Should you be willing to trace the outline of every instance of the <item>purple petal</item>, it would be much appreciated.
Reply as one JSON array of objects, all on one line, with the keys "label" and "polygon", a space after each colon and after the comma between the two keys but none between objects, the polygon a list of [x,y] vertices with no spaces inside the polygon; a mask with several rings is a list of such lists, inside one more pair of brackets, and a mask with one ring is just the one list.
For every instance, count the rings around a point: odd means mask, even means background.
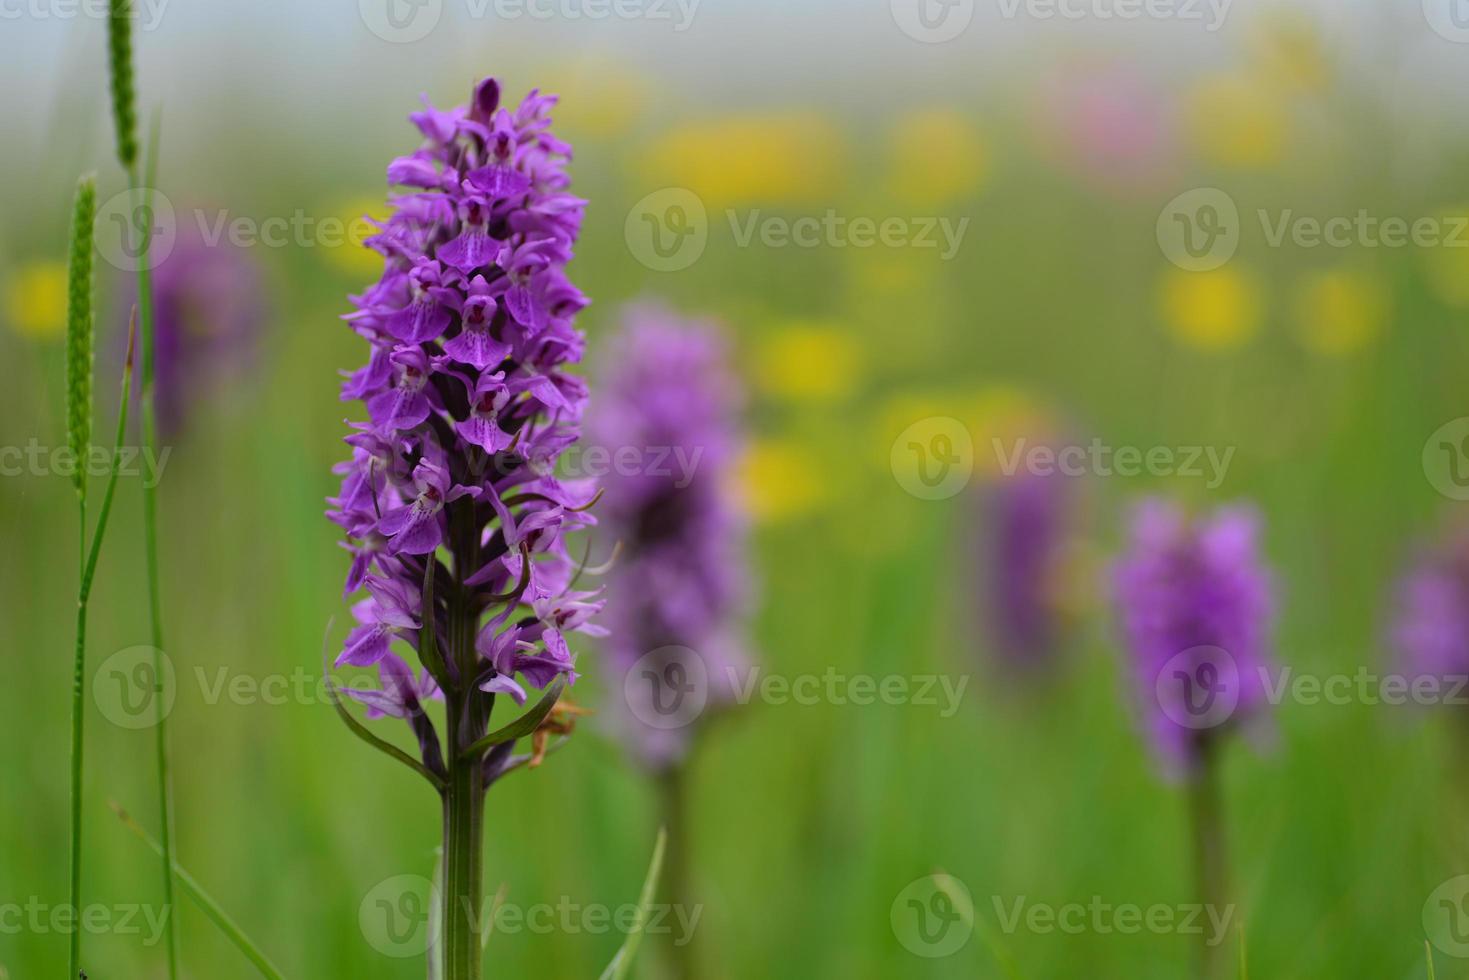
[{"label": "purple petal", "polygon": [[518,705],[524,705],[527,699],[527,695],[523,687],[508,674],[500,673],[482,684],[479,689],[488,693],[507,694],[514,699]]},{"label": "purple petal", "polygon": [[386,328],[397,339],[407,343],[423,343],[436,338],[442,334],[451,322],[452,318],[449,312],[436,302],[428,301],[415,301],[405,308],[390,315],[386,321]]}]

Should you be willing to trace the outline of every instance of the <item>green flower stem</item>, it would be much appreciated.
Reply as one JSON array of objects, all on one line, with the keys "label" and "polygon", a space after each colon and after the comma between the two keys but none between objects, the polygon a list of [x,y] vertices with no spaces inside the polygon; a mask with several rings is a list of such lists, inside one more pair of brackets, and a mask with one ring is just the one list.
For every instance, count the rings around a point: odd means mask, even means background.
[{"label": "green flower stem", "polygon": [[[676,764],[657,777],[663,823],[667,838],[664,862],[665,893],[673,907],[692,908],[687,841],[689,822],[687,818],[687,789],[684,765]],[[681,944],[668,944],[667,956],[671,980],[687,980],[698,975],[694,958],[692,941]]]},{"label": "green flower stem", "polygon": [[450,781],[444,796],[444,856],[442,933],[444,980],[482,980],[480,929],[483,898],[483,831],[486,794],[479,760],[451,761]]},{"label": "green flower stem", "polygon": [[[449,779],[442,796],[444,826],[441,943],[444,980],[481,980],[482,974],[483,840],[486,790],[483,774],[483,752],[465,752],[461,749],[473,744],[483,732],[488,720],[482,698],[471,684],[448,700],[447,723]],[[478,616],[464,603],[462,587],[450,601],[449,634],[450,649],[461,678],[470,677],[475,660],[474,642]]]},{"label": "green flower stem", "polygon": [[[1229,899],[1226,876],[1225,840],[1221,799],[1219,788],[1219,758],[1212,740],[1205,739],[1198,768],[1191,781],[1189,791],[1197,897],[1205,906],[1222,910]],[[1217,980],[1222,977],[1223,943],[1213,944],[1206,934],[1200,949],[1199,974],[1201,980]]]}]

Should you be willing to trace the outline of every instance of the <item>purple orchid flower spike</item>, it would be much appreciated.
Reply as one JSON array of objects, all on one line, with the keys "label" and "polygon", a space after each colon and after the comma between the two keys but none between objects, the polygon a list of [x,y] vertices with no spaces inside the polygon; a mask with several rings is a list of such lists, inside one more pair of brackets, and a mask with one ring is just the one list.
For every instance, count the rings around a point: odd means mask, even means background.
[{"label": "purple orchid flower spike", "polygon": [[[352,458],[335,469],[343,481],[327,515],[344,530],[351,561],[346,583],[348,595],[367,589],[337,664],[377,670],[378,687],[355,685],[346,692],[373,719],[404,719],[419,742],[417,759],[377,737],[336,703],[355,733],[424,776],[441,793],[445,816],[441,953],[445,980],[479,980],[482,837],[485,789],[512,769],[539,763],[548,733],[569,734],[574,707],[559,703],[564,689],[576,681],[576,636],[601,634],[593,619],[602,604],[593,593],[573,591],[578,569],[566,536],[596,524],[587,507],[596,491],[555,477],[557,458],[578,440],[587,386],[570,371],[582,357],[585,341],[572,320],[588,301],[563,273],[580,228],[581,207],[566,195],[568,148],[548,135],[550,100],[536,95],[514,113],[502,107],[499,83],[489,79],[476,86],[468,107],[442,111],[429,104],[411,116],[423,143],[388,167],[389,180],[409,190],[390,199],[394,211],[367,243],[384,257],[381,279],[355,297],[346,321],[371,348],[366,365],[346,376],[341,396],[365,404],[368,419],[346,438]],[[533,688],[545,692],[521,717],[492,731],[495,702],[525,705]],[[533,735],[530,755],[512,754],[515,740]],[[442,738],[432,716],[442,701]],[[416,650],[416,669],[397,651]]]},{"label": "purple orchid flower spike", "polygon": [[1453,691],[1469,673],[1469,524],[1450,527],[1434,544],[1421,546],[1397,582],[1388,641],[1405,675],[1417,681],[1423,679],[1445,692]]},{"label": "purple orchid flower spike", "polygon": [[1068,539],[1072,492],[1067,475],[1056,472],[1043,475],[1022,472],[1000,478],[985,490],[983,502],[985,520],[981,552],[986,631],[998,666],[1007,674],[1037,681],[1053,674],[1061,652],[1065,623],[1062,611],[1061,585]]},{"label": "purple orchid flower spike", "polygon": [[1203,520],[1190,521],[1179,509],[1154,499],[1139,505],[1132,526],[1130,552],[1113,568],[1113,590],[1130,654],[1149,739],[1168,774],[1193,776],[1224,733],[1261,724],[1268,706],[1269,634],[1273,607],[1271,578],[1258,552],[1258,519],[1249,509],[1224,509]]},{"label": "purple orchid flower spike", "polygon": [[[1205,907],[1224,908],[1228,901],[1225,825],[1219,775],[1221,747],[1228,732],[1262,725],[1269,706],[1270,629],[1273,612],[1273,585],[1258,548],[1259,520],[1251,509],[1227,508],[1196,521],[1163,501],[1149,500],[1138,507],[1133,521],[1129,551],[1113,569],[1114,592],[1148,736],[1166,771],[1187,779],[1197,898]],[[1217,944],[1202,945],[1199,976],[1221,976]]]},{"label": "purple orchid flower spike", "polygon": [[[616,355],[603,375],[591,441],[614,455],[636,449],[645,466],[618,468],[604,480],[605,495],[597,507],[609,537],[622,547],[609,580],[609,654],[626,706],[615,720],[634,756],[651,771],[667,775],[679,769],[690,750],[697,727],[668,724],[654,707],[662,681],[646,670],[660,649],[682,648],[698,662],[677,665],[685,676],[706,679],[705,703],[714,707],[734,704],[738,672],[749,659],[738,634],[748,590],[745,562],[746,524],[730,493],[730,473],[741,447],[743,393],[733,373],[723,335],[712,323],[685,320],[662,308],[641,305],[625,312],[623,330],[609,347]],[[559,605],[568,623],[585,613],[584,598]]]},{"label": "purple orchid flower spike", "polygon": [[[229,386],[246,378],[255,368],[268,315],[264,272],[249,250],[222,238],[211,242],[193,222],[181,222],[172,248],[152,271],[153,320],[155,335],[154,392],[159,430],[166,442],[185,436],[191,418],[201,406],[216,400]],[[122,321],[116,326],[118,364],[126,353],[127,319],[136,303],[136,282],[129,277],[119,309]],[[135,372],[135,391],[141,390],[141,372]]]}]

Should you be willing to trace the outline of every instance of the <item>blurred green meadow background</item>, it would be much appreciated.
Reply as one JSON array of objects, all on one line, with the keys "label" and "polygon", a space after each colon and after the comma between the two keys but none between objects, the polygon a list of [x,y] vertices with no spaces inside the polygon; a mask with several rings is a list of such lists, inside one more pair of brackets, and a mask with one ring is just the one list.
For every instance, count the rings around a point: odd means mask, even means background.
[{"label": "blurred green meadow background", "polygon": [[[172,4],[137,36],[143,107],[161,107],[160,187],[177,221],[238,230],[268,309],[251,362],[214,380],[169,444],[161,488],[165,628],[177,685],[171,713],[179,858],[291,977],[420,977],[421,959],[385,957],[358,922],[365,898],[394,875],[431,875],[440,831],[437,800],[418,780],[353,740],[320,694],[324,642],[333,651],[351,619],[340,589],[347,561],[323,512],[346,448],[337,372],[361,364],[366,347],[338,318],[381,265],[361,244],[363,214],[383,214],[387,161],[414,148],[418,93],[452,106],[487,72],[515,99],[534,86],[562,94],[556,132],[576,145],[573,191],[591,202],[571,276],[594,301],[582,316],[593,383],[623,302],[652,298],[725,324],[750,398],[739,495],[750,515],[757,598],[745,630],[766,675],[941,678],[963,696],[926,703],[757,697],[706,730],[688,776],[691,888],[702,906],[691,953],[700,977],[1181,977],[1192,971],[1198,938],[1178,930],[1010,925],[1013,906],[1179,906],[1194,901],[1184,792],[1161,777],[1139,733],[1106,581],[1130,502],[1157,493],[1203,508],[1240,500],[1258,506],[1279,590],[1276,656],[1297,673],[1322,677],[1393,669],[1384,637],[1393,585],[1412,550],[1464,507],[1425,448],[1442,425],[1468,414],[1469,200],[1464,41],[1434,5],[1233,3],[1226,15],[1102,17],[1108,3],[1075,4],[1076,18],[983,1],[933,9],[971,18],[947,39],[897,1],[658,5],[596,19],[575,3],[487,15],[453,2],[423,38],[382,37],[371,4]],[[1424,977],[1430,893],[1469,868],[1462,706],[1394,707],[1285,698],[1266,743],[1229,745],[1224,790],[1234,904],[1225,945],[1253,978]],[[0,447],[65,445],[62,287],[69,198],[78,173],[97,169],[103,202],[125,186],[111,158],[102,22],[81,9],[39,2],[8,8],[0,43],[5,143],[0,234]],[[76,547],[75,503],[67,477],[12,450],[0,489],[7,679],[0,687],[0,977],[24,980],[60,973],[67,938],[45,918],[66,896],[67,749]],[[590,641],[581,643],[576,701],[597,711],[541,769],[511,775],[489,795],[486,882],[509,906],[620,906],[636,900],[659,821],[656,788],[608,732],[619,689]],[[85,895],[111,922],[84,938],[92,977],[160,977],[164,958],[141,912],[162,902],[156,859],[108,810],[111,799],[156,829],[151,730],[116,724],[128,651],[147,641],[138,476],[123,481],[95,592],[89,676]],[[1074,480],[1075,525],[1060,593],[1068,626],[1055,668],[1025,684],[995,667],[983,592],[986,492],[1018,438],[1232,452],[1223,476],[1094,474]],[[506,928],[489,937],[488,975],[596,977],[622,940],[583,921],[577,928]],[[974,904],[972,932],[959,950],[934,957],[902,922],[905,888],[938,871],[962,881]],[[127,299],[123,272],[99,262],[98,433],[110,433]],[[227,980],[255,975],[197,909],[178,908],[185,974]],[[957,419],[961,476],[931,500],[906,442],[952,432]],[[649,937],[636,974],[664,975],[670,937]],[[1469,961],[1436,947],[1437,977],[1469,976]],[[1386,218],[1426,232],[1394,245]],[[1339,218],[1333,238],[1298,223]]]}]

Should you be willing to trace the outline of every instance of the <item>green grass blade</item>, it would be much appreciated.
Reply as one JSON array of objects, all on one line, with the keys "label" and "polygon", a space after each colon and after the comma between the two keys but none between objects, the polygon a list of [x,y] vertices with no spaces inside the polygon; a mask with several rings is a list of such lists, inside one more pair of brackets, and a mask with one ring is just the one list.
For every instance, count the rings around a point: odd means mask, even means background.
[{"label": "green grass blade", "polygon": [[637,919],[615,956],[601,975],[600,980],[623,980],[627,976],[641,941],[661,871],[667,840],[666,829],[660,828],[651,860],[639,899]]},{"label": "green grass blade", "polygon": [[[144,258],[137,271],[138,308],[142,329],[142,425],[145,451],[156,459],[157,439],[153,382],[156,350],[151,283],[151,221],[144,225],[140,247]],[[167,721],[161,699],[155,699],[154,738],[159,800],[163,890],[167,906],[175,906],[172,868],[177,862],[173,838],[172,790]],[[157,524],[157,487],[150,481],[144,481],[142,490],[145,558],[155,676],[162,676],[163,636]],[[161,122],[156,113],[150,129],[144,179],[140,182],[135,163],[128,165],[134,207],[152,214],[152,188],[156,178]],[[170,980],[178,980],[177,931],[173,917],[165,923],[165,946]],[[126,67],[131,85],[130,44]]]},{"label": "green grass blade", "polygon": [[1427,980],[1436,980],[1436,975],[1432,948],[1429,942],[1425,939],[1425,951],[1427,959]]},{"label": "green grass blade", "polygon": [[[269,980],[283,980],[282,973],[246,934],[243,930],[202,887],[187,870],[175,862],[170,869],[189,897],[221,931],[225,936],[256,968],[261,975]],[[162,844],[150,836],[122,807],[109,800],[109,805],[126,827],[146,843],[156,854],[163,855]]]}]

